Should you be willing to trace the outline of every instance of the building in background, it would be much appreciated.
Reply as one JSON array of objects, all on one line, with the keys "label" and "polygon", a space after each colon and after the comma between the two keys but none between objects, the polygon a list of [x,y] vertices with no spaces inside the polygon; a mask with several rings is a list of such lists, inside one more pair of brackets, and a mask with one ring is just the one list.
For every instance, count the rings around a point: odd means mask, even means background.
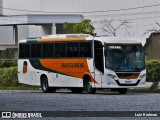
[{"label": "building in background", "polygon": [[102,27],[98,23],[104,19],[109,20],[113,20],[113,26],[115,27],[123,20],[129,21],[128,28],[121,27],[117,32],[117,36],[126,37],[141,37],[146,30],[151,29],[156,25],[156,22],[160,24],[160,18],[159,20],[160,14],[160,4],[159,0],[101,0],[0,0],[0,45],[1,45],[0,49],[6,49],[7,45],[11,46],[18,42],[18,40],[23,39],[27,37],[35,37],[44,35],[48,34],[63,33],[62,25],[64,22],[75,23],[81,22],[84,19],[91,19],[92,22],[95,28],[95,32],[98,35],[109,35],[103,31]]},{"label": "building in background", "polygon": [[[14,15],[7,13],[9,14],[8,16],[6,11],[4,15],[4,10],[9,9],[4,6],[5,1],[1,0],[0,1],[0,16],[0,50],[4,50],[7,48],[17,48],[18,41],[21,39],[25,39],[28,37],[40,37],[45,35],[56,34],[62,34],[66,32],[63,29],[63,23],[67,22],[72,24],[76,23],[80,23],[84,19],[82,15],[83,14],[45,14],[27,13],[19,14],[14,13]],[[16,10],[21,11],[21,9],[18,9]],[[14,9],[11,9],[10,7],[10,9],[14,11]],[[31,5],[31,0],[30,3]]]},{"label": "building in background", "polygon": [[13,43],[13,47],[18,44],[18,40],[22,39],[26,39],[28,37],[40,37],[45,35],[56,34],[62,34],[66,32],[63,29],[63,23],[66,22],[73,24],[75,23],[79,23],[83,20],[83,16],[79,14],[61,14],[47,15],[37,14],[33,14],[31,15],[17,15],[1,16],[0,19],[0,45],[4,46],[3,47],[2,49],[6,47],[11,46]]}]

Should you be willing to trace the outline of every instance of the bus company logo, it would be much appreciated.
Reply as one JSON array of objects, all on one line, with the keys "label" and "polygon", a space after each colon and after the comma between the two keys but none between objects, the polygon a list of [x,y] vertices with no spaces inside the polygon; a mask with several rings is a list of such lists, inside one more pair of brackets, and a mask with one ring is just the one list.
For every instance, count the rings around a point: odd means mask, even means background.
[{"label": "bus company logo", "polygon": [[11,118],[11,112],[2,112],[2,114],[1,118]]},{"label": "bus company logo", "polygon": [[61,68],[84,68],[84,63],[62,63],[61,66]]}]

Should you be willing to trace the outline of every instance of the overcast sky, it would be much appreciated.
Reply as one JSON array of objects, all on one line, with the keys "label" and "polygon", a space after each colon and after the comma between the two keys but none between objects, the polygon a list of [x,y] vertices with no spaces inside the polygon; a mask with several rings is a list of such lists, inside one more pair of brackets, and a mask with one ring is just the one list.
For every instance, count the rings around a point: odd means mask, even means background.
[{"label": "overcast sky", "polygon": [[[48,14],[63,13],[63,12],[74,13],[81,13],[81,11],[85,18],[87,18],[91,19],[95,26],[97,33],[103,35],[101,34],[106,34],[106,33],[102,31],[100,25],[94,23],[96,23],[104,19],[108,20],[113,19],[113,26],[115,27],[118,25],[120,20],[126,20],[129,22],[128,26],[131,26],[127,29],[124,29],[124,27],[120,28],[118,32],[118,36],[137,37],[141,37],[143,33],[147,30],[155,28],[158,29],[160,28],[156,23],[156,22],[160,23],[160,0],[4,0],[3,3],[4,11],[2,12],[6,15],[25,14],[47,14],[44,12],[52,12]],[[22,10],[29,10],[27,11],[20,11]],[[35,11],[42,11],[40,12],[33,12]],[[149,34],[145,36],[147,38]],[[13,10],[13,9],[17,9],[18,10]]]}]

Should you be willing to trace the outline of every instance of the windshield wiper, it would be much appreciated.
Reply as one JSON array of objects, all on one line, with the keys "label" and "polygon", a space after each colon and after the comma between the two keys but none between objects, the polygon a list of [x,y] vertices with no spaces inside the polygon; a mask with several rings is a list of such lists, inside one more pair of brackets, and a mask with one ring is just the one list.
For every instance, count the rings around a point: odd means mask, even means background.
[{"label": "windshield wiper", "polygon": [[137,67],[134,62],[130,65],[134,67],[133,68],[137,69],[135,70],[140,70],[142,68]]},{"label": "windshield wiper", "polygon": [[120,63],[116,69],[117,70],[119,70],[125,59],[125,55],[123,55],[123,59],[121,63]]},{"label": "windshield wiper", "polygon": [[119,70],[121,66],[122,65],[124,60],[118,65],[119,66],[115,69],[118,70]]}]

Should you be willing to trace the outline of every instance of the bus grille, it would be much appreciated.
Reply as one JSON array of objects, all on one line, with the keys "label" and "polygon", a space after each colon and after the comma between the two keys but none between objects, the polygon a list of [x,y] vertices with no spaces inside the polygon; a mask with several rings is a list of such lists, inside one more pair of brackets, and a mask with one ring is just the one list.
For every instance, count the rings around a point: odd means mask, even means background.
[{"label": "bus grille", "polygon": [[137,79],[138,78],[140,73],[116,73],[119,79]]}]

